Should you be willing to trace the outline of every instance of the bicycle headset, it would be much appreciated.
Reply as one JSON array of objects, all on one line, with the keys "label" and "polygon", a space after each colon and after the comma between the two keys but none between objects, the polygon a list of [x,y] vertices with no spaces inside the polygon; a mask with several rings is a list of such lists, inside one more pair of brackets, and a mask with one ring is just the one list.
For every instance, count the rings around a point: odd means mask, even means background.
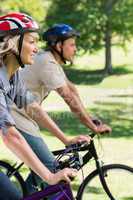
[{"label": "bicycle headset", "polygon": [[49,46],[51,51],[53,50],[58,53],[58,54],[61,58],[64,63],[66,63],[66,59],[64,57],[63,52],[63,48],[61,48],[61,52],[59,52],[56,48],[56,44],[59,42],[61,42],[63,46],[63,42],[68,39],[71,38],[75,37],[79,37],[80,35],[77,31],[70,26],[66,24],[59,24],[55,25],[47,30],[47,31],[43,33],[42,38],[43,40],[47,42],[48,48]]},{"label": "bicycle headset", "polygon": [[24,33],[29,32],[37,32],[39,31],[39,27],[37,23],[29,16],[23,13],[20,13],[14,12],[0,17],[0,40],[3,41],[5,36],[11,35],[13,36],[20,35],[19,41],[18,44],[18,55],[14,53],[15,56],[19,63],[22,68],[24,67],[24,65],[21,59],[21,53],[23,41],[24,35]]}]

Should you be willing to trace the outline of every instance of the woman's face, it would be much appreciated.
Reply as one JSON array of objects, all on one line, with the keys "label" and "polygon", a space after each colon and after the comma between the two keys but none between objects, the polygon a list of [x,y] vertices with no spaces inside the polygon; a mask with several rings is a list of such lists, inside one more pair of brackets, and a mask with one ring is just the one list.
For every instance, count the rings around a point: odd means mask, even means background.
[{"label": "woman's face", "polygon": [[21,59],[23,63],[24,64],[28,64],[30,65],[34,63],[34,57],[35,55],[38,51],[37,43],[39,38],[39,35],[37,33],[33,32],[29,32],[24,34],[22,49],[21,52]]}]

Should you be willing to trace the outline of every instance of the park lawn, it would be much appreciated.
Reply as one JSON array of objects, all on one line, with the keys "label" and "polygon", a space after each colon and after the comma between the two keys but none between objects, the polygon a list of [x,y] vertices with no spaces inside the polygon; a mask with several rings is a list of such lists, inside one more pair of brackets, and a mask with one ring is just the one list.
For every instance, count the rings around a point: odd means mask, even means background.
[{"label": "park lawn", "polygon": [[100,88],[111,88],[109,89],[113,88],[122,89],[130,88],[133,84],[133,74],[126,74],[128,75],[124,75],[116,76],[118,75],[113,75],[109,77],[106,77],[99,85]]},{"label": "park lawn", "polygon": [[[75,65],[77,69],[89,70],[93,71],[94,70],[100,69],[99,70],[104,68],[105,60],[105,53],[104,49],[102,49],[92,54],[87,53],[82,55],[79,51],[78,54],[74,61]],[[132,57],[133,53],[133,42],[129,42],[131,43],[128,43],[126,49],[124,50],[120,47],[112,46],[111,50],[112,54],[112,62],[113,68],[117,68],[119,66],[123,67],[124,66],[131,66],[133,65],[133,61]]]},{"label": "park lawn", "polygon": [[[99,104],[95,104],[95,106],[92,106],[90,110],[91,114],[95,114],[95,116],[99,117],[108,124],[112,127],[112,134],[101,137],[101,138],[100,142],[96,142],[97,144],[99,153],[103,160],[107,163],[111,163],[115,162],[119,163],[124,163],[133,166],[133,150],[132,146],[133,142],[133,119],[131,113],[131,109],[126,107],[128,106],[124,104],[105,104],[103,105]],[[52,112],[48,112],[51,116],[57,123],[65,133],[67,135],[71,137],[80,134],[89,134],[88,130],[82,125],[81,125],[75,117],[68,111],[56,111]],[[42,130],[42,135],[44,139],[47,143],[50,149],[53,150],[64,147],[64,145],[58,140],[45,130]],[[8,160],[9,162],[13,163],[17,160],[15,156],[9,151],[8,152],[6,148],[5,147],[1,142],[0,147],[1,145],[1,150],[0,159]],[[103,146],[101,149],[101,142]],[[127,116],[131,116],[128,119]],[[96,139],[96,141],[100,141],[98,140]]]}]

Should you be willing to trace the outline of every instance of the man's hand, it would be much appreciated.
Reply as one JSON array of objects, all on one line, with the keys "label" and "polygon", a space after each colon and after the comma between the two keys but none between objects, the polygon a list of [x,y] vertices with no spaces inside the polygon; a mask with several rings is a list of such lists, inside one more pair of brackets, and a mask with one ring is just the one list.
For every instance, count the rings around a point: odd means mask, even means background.
[{"label": "man's hand", "polygon": [[104,124],[103,123],[100,119],[96,118],[92,118],[93,123],[95,124],[97,128],[96,128],[95,132],[98,133],[105,134],[103,133],[108,133],[112,132],[112,130],[108,125]]},{"label": "man's hand", "polygon": [[96,133],[102,134],[107,133],[109,133],[113,130],[107,125],[105,124],[101,124],[97,126]]}]

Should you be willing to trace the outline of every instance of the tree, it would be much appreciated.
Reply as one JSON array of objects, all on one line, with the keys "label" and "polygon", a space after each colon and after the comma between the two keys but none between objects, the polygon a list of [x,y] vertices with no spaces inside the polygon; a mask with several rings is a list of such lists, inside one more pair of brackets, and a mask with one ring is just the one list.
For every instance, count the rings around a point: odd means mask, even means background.
[{"label": "tree", "polygon": [[[86,51],[93,52],[101,48],[105,47],[105,66],[104,70],[107,73],[112,73],[111,48],[112,45],[119,45],[123,46],[127,40],[129,40],[133,35],[133,22],[132,24],[133,16],[132,8],[133,6],[133,0],[69,0],[65,1],[59,0],[51,0],[52,2],[47,12],[45,28],[46,26],[50,26],[56,23],[67,23],[71,25],[77,29],[81,33],[81,37],[78,46]],[[117,38],[116,42],[114,42],[113,38]]]},{"label": "tree", "polygon": [[46,12],[45,11],[45,5],[43,0],[27,0],[29,1],[25,0],[2,0],[1,5],[2,9],[2,13],[6,13],[10,11],[10,12],[17,11],[23,12],[28,14],[34,17],[36,20],[41,21],[44,17]]}]

